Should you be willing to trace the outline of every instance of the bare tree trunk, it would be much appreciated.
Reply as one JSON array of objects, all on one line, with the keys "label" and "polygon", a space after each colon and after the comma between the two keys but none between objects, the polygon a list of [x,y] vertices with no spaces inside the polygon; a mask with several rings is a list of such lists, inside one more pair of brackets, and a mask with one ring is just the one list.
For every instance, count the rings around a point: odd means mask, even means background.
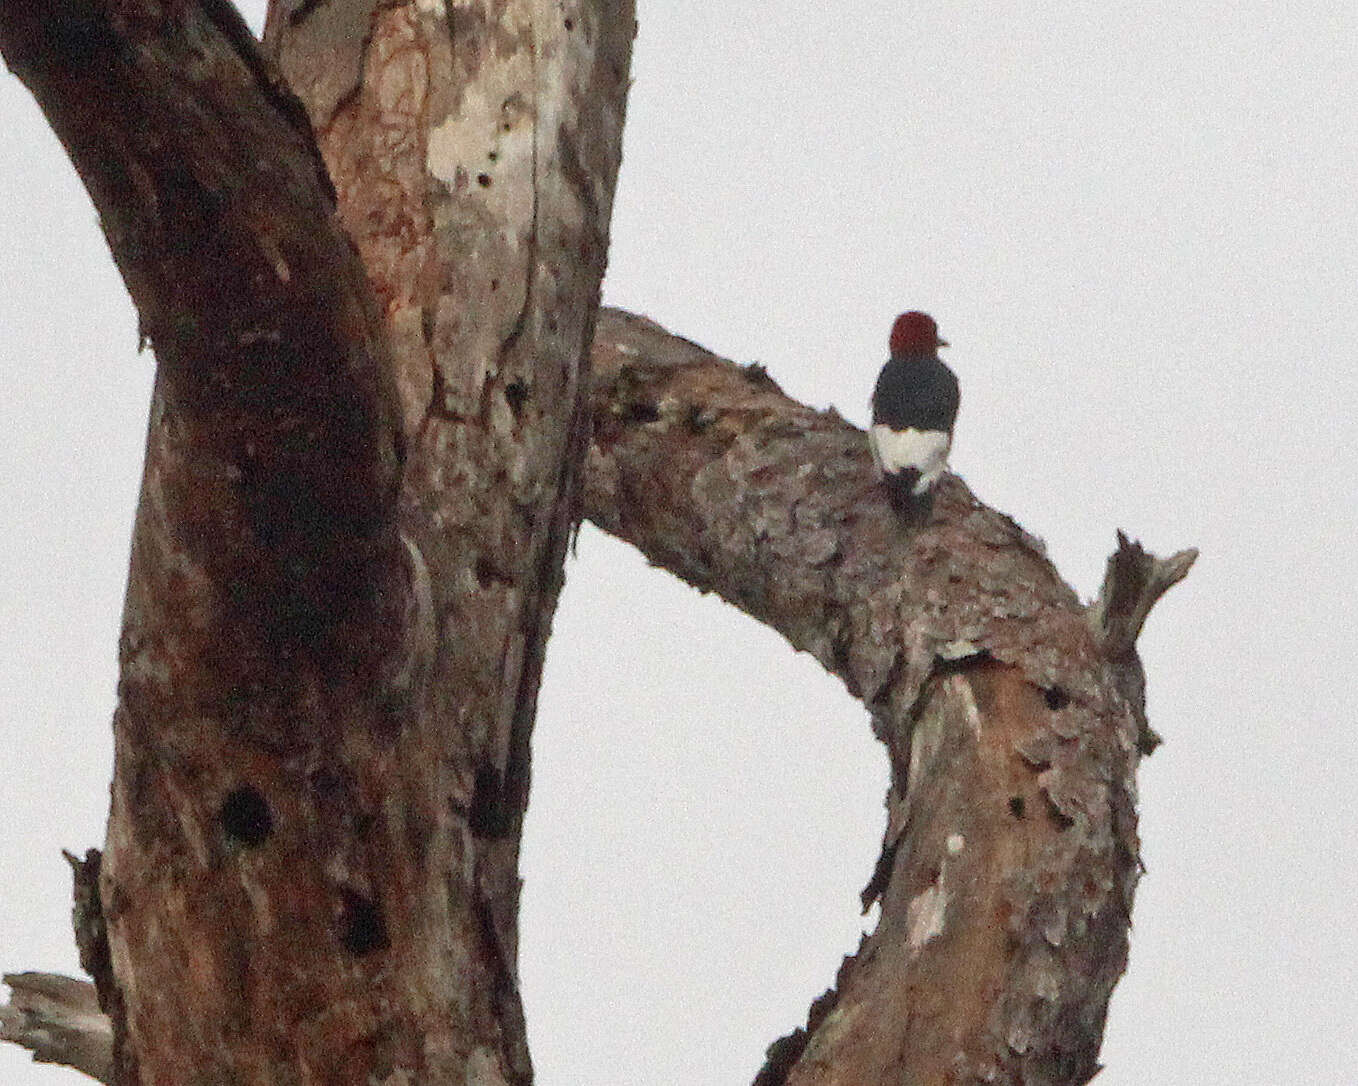
[{"label": "bare tree trunk", "polygon": [[[343,230],[301,106],[278,81],[230,5],[59,0],[0,15],[4,56],[37,95],[92,193],[159,364],[122,638],[113,802],[100,888],[112,967],[100,990],[113,1021],[118,1082],[527,1082],[531,1075],[517,988],[517,856],[538,681],[585,449],[587,365],[618,158],[633,22],[627,0],[460,5],[320,3],[273,17],[277,56],[307,98],[339,192],[339,215],[357,241],[379,303]],[[349,71],[354,81],[333,98],[334,76]]]},{"label": "bare tree trunk", "polygon": [[[1040,544],[949,480],[940,519],[919,533],[904,535],[871,478],[863,435],[830,412],[818,413],[785,398],[762,369],[728,363],[638,317],[605,311],[594,343],[595,424],[585,500],[591,518],[697,586],[717,591],[815,655],[870,705],[892,757],[893,778],[882,858],[863,898],[881,903],[880,923],[797,1031],[774,1044],[757,1083],[995,1082],[1082,1083],[1093,1074],[1109,994],[1124,965],[1131,896],[1138,874],[1132,791],[1136,754],[1151,747],[1135,639],[1154,601],[1189,571],[1196,551],[1158,560],[1121,536],[1098,600],[1083,609],[1042,556]],[[15,1039],[66,1063],[97,1058],[102,1035],[78,999],[55,1005],[48,992],[68,990],[50,978],[12,977],[24,1022],[10,1030]]]},{"label": "bare tree trunk", "polygon": [[1109,993],[1121,972],[1138,865],[1133,783],[1138,754],[1152,746],[1134,640],[1154,600],[1188,571],[1191,551],[1162,562],[1121,538],[1099,601],[1083,608],[1031,537],[948,478],[930,525],[905,531],[877,490],[861,431],[786,398],[760,367],[738,367],[637,317],[609,311],[594,334],[634,25],[629,0],[279,3],[270,12],[266,61],[228,4],[213,0],[166,9],[149,0],[58,0],[0,9],[0,50],[41,101],[92,193],[159,364],[124,625],[113,803],[105,861],[77,864],[82,955],[112,1022],[93,1015],[86,988],[19,974],[0,1034],[116,1082],[525,1083],[532,1078],[517,987],[517,859],[537,685],[593,415],[584,508],[593,520],[691,583],[717,592],[815,657],[869,707],[893,765],[885,842],[864,899],[882,918],[798,1031],[774,1044],[759,1083],[1083,1083],[1094,1073]]}]

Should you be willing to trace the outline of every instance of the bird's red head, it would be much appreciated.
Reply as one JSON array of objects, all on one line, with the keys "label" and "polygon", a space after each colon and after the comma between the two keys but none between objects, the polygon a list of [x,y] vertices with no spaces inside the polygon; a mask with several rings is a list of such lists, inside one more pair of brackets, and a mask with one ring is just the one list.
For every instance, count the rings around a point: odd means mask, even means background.
[{"label": "bird's red head", "polygon": [[947,342],[940,338],[935,321],[925,313],[917,311],[911,311],[902,314],[896,318],[891,331],[889,344],[892,357],[906,355],[933,354],[938,346],[948,346]]}]

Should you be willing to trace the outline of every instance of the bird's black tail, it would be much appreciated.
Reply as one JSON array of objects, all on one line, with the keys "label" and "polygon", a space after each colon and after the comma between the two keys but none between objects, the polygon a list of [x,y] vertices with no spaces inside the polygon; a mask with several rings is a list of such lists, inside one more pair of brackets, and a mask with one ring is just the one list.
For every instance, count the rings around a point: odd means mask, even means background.
[{"label": "bird's black tail", "polygon": [[914,489],[920,479],[920,472],[912,467],[884,476],[883,482],[887,490],[889,502],[896,513],[908,526],[920,526],[927,522],[932,511],[933,501],[933,487],[928,488],[921,494],[915,494]]}]

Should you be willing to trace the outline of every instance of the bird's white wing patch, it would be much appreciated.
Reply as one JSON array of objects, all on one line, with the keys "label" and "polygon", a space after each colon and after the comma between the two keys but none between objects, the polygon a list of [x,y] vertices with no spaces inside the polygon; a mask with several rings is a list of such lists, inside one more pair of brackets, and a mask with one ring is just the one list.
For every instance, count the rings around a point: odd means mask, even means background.
[{"label": "bird's white wing patch", "polygon": [[897,431],[884,424],[873,424],[869,431],[869,439],[874,461],[879,471],[887,475],[909,469],[919,472],[920,478],[912,489],[916,496],[925,493],[937,480],[946,468],[951,436],[947,431],[910,429]]}]

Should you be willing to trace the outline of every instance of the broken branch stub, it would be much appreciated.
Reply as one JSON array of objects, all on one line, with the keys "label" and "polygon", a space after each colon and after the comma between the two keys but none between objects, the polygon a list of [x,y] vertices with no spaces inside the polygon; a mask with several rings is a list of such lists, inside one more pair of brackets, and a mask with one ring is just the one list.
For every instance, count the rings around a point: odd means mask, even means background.
[{"label": "broken branch stub", "polygon": [[1149,756],[1163,740],[1150,726],[1145,709],[1145,676],[1136,643],[1147,616],[1163,594],[1186,577],[1199,555],[1196,547],[1182,550],[1167,558],[1160,558],[1144,550],[1139,542],[1133,542],[1119,529],[1117,549],[1108,559],[1105,575],[1099,594],[1087,610],[1087,617],[1096,639],[1112,668],[1119,688],[1137,720],[1139,752]]},{"label": "broken branch stub", "polygon": [[112,1030],[109,1018],[100,1009],[94,987],[86,981],[55,974],[24,972],[3,975],[3,983],[10,988],[10,1000],[0,1005],[0,1040],[12,1042],[32,1051],[34,1061],[68,1066],[104,1083],[113,1083]]}]

